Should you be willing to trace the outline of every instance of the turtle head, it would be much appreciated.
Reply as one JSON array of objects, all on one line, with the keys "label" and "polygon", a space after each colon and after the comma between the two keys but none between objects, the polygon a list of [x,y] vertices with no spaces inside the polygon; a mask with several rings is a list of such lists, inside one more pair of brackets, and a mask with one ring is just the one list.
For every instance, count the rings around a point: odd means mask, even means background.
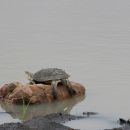
[{"label": "turtle head", "polygon": [[33,80],[33,73],[29,72],[30,71],[25,71],[26,76],[27,74],[27,78],[31,83]]}]

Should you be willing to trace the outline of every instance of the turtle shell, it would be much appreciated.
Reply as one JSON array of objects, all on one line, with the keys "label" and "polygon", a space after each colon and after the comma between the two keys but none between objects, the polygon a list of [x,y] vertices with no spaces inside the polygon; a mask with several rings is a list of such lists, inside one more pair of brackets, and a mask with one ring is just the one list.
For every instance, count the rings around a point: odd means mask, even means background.
[{"label": "turtle shell", "polygon": [[69,76],[66,72],[61,69],[55,68],[48,68],[46,69],[42,69],[38,71],[35,73],[34,72],[33,79],[34,81],[41,82],[51,81],[54,80],[67,79]]}]

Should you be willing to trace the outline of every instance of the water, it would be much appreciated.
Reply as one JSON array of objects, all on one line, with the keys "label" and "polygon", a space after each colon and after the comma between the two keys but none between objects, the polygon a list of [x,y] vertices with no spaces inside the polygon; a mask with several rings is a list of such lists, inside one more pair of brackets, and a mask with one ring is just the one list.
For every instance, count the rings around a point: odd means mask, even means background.
[{"label": "water", "polygon": [[[70,108],[70,113],[79,115],[84,111],[93,111],[99,113],[100,118],[97,116],[91,119],[79,122],[78,127],[76,122],[71,122],[67,125],[82,129],[87,129],[96,130],[117,126],[116,120],[120,117],[129,118],[130,108],[129,96],[130,86],[130,36],[130,0],[121,1],[123,0],[83,0],[82,1],[76,0],[47,0],[49,1],[41,0],[23,0],[19,1],[15,0],[10,1],[8,0],[0,0],[0,46],[1,44],[0,53],[0,83],[1,85],[8,82],[16,81],[27,82],[24,73],[25,69],[34,72],[41,68],[54,67],[62,68],[71,74],[70,80],[78,82],[82,84],[86,87],[86,99]],[[1,113],[2,121],[0,119],[0,123],[14,121],[18,121],[20,116],[11,116],[11,114],[5,114],[4,117]],[[42,106],[32,108],[35,110],[45,107],[41,105]],[[0,111],[2,112],[6,110],[6,108],[1,106]],[[12,110],[13,106],[9,106],[7,110]],[[54,112],[51,109],[49,113]],[[91,127],[95,124],[95,128]],[[31,114],[33,117],[33,112]],[[48,106],[49,109],[51,106]]]}]

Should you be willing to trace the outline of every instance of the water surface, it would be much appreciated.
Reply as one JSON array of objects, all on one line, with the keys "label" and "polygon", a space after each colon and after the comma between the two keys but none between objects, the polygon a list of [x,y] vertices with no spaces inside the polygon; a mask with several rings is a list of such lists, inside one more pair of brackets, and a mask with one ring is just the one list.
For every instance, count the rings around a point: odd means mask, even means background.
[{"label": "water surface", "polygon": [[[80,128],[85,129],[90,128],[95,130],[116,125],[116,120],[120,117],[129,118],[130,108],[129,96],[130,86],[130,7],[130,0],[121,1],[123,0],[83,0],[82,1],[76,0],[47,0],[49,1],[41,0],[23,0],[19,1],[15,0],[10,1],[8,0],[2,0],[0,3],[0,46],[1,44],[0,53],[0,83],[1,85],[8,82],[19,81],[26,83],[27,81],[23,71],[28,70],[34,72],[42,68],[51,67],[56,67],[64,69],[71,74],[70,80],[78,82],[84,85],[87,89],[86,97],[82,102],[75,105],[70,111],[71,114],[80,114],[84,111],[92,111],[100,113],[99,115],[106,119],[104,124],[104,120],[100,119],[96,116],[94,121],[90,119],[81,122],[84,124],[79,124]],[[13,121],[17,121],[19,119],[13,117],[9,114],[4,115],[0,114],[1,118],[0,123]],[[0,110],[1,112],[5,111],[1,106]],[[70,124],[71,125],[76,127],[75,122]],[[97,123],[104,125],[98,127]],[[92,128],[93,124],[95,124],[96,128]]]}]

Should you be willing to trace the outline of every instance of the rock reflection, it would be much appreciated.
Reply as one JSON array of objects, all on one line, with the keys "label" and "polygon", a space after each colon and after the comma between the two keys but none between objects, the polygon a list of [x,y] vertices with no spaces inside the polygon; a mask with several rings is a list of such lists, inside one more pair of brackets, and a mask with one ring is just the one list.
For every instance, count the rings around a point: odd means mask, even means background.
[{"label": "rock reflection", "polygon": [[[53,103],[41,104],[33,105],[29,105],[28,109],[27,110],[26,114],[24,118],[24,120],[27,120],[37,116],[41,116],[41,115],[43,116],[51,113],[55,113],[59,112],[64,113],[70,113],[70,112],[75,105],[80,102],[84,100],[85,96],[81,96],[79,97],[73,97],[73,98],[62,101],[58,101]],[[6,112],[12,116],[12,118],[17,118],[21,120],[23,119],[21,118],[23,114],[23,107],[22,105],[8,104],[2,102],[0,103],[1,105],[1,109],[2,107],[5,111]]]}]

